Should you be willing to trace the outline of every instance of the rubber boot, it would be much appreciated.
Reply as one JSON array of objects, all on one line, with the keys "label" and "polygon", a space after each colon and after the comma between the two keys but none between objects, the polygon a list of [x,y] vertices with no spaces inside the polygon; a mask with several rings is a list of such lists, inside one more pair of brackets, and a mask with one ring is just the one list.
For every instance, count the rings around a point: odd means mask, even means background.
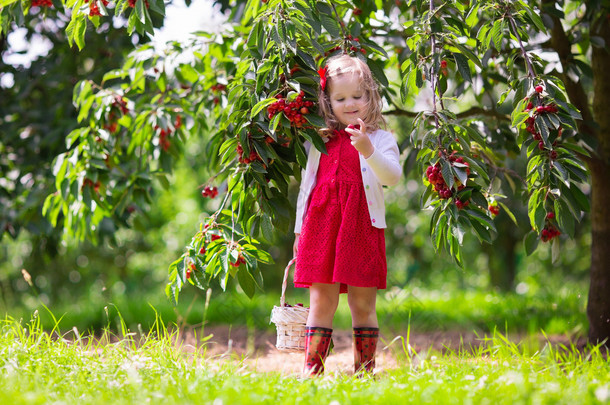
[{"label": "rubber boot", "polygon": [[318,375],[324,373],[324,362],[328,354],[331,341],[332,329],[319,327],[306,327],[305,358],[305,363],[303,373],[305,377]]},{"label": "rubber boot", "polygon": [[354,369],[355,373],[363,372],[372,373],[375,366],[375,355],[379,334],[379,328],[361,327],[363,328],[353,328]]}]

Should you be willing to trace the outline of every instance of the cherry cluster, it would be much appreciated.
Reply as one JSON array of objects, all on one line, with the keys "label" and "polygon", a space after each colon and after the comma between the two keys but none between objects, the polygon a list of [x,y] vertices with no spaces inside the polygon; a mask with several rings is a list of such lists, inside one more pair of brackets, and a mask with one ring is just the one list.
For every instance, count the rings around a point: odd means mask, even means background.
[{"label": "cherry cluster", "polygon": [[122,115],[126,115],[129,111],[127,105],[127,101],[122,97],[118,95],[115,95],[111,104],[110,110],[107,121],[103,127],[107,130],[112,133],[116,132],[118,127],[117,118],[117,114]]},{"label": "cherry cluster", "polygon": [[562,234],[561,233],[561,232],[551,224],[547,224],[541,232],[541,240],[544,242],[548,242]]},{"label": "cherry cluster", "polygon": [[246,261],[242,254],[240,253],[236,262],[234,263],[229,263],[230,265],[234,267],[238,267],[242,264],[245,264],[246,262]]},{"label": "cherry cluster", "polygon": [[446,60],[442,60],[440,63],[441,70],[440,71],[442,75],[447,76],[448,74],[447,66],[447,62]]},{"label": "cherry cluster", "polygon": [[31,6],[44,7],[53,7],[53,3],[52,0],[32,0],[31,2]]},{"label": "cherry cluster", "polygon": [[101,185],[100,181],[96,181],[95,183],[90,179],[89,178],[85,178],[81,187],[81,190],[85,188],[86,187],[91,187],[93,188],[95,193],[99,193],[99,189]]},{"label": "cherry cluster", "polygon": [[[138,0],[128,0],[128,3],[129,7],[134,8],[135,8],[137,1]],[[149,6],[149,2],[148,0],[144,0],[145,6],[148,10]]]},{"label": "cherry cluster", "polygon": [[262,160],[253,147],[250,148],[250,152],[248,156],[244,157],[244,151],[242,146],[239,142],[236,148],[239,156],[239,162],[245,164],[249,164],[253,162],[259,160],[263,161]]},{"label": "cherry cluster", "polygon": [[[296,305],[295,303],[294,307],[303,307],[303,304],[301,303],[297,303]],[[293,306],[293,305],[286,303],[284,303],[284,307],[293,307]]]},{"label": "cherry cluster", "polygon": [[190,279],[192,274],[192,273],[196,271],[196,267],[194,263],[191,263],[187,269],[186,272],[186,279]]},{"label": "cherry cluster", "polygon": [[268,118],[271,119],[277,114],[283,112],[285,116],[289,119],[292,124],[299,128],[303,127],[307,122],[305,115],[309,114],[309,108],[313,106],[313,102],[304,100],[305,93],[302,90],[299,95],[294,100],[290,102],[283,98],[282,94],[278,94],[274,97],[279,100],[267,107]]},{"label": "cherry cluster", "polygon": [[453,194],[452,189],[449,189],[442,175],[441,171],[440,162],[438,162],[433,166],[429,166],[426,171],[426,175],[430,184],[434,185],[435,191],[437,191],[441,199],[446,199],[450,198]]},{"label": "cherry cluster", "polygon": [[[296,72],[300,71],[302,69],[297,65],[296,64],[290,69],[289,74],[289,76],[293,76]],[[286,76],[283,72],[281,75],[280,73],[279,79],[280,83],[285,83],[286,79]]]},{"label": "cherry cluster", "polygon": [[[213,93],[220,93],[225,91],[226,89],[226,85],[218,83],[210,87]],[[213,99],[213,103],[217,106],[220,102],[220,97],[216,95],[215,95]]]},{"label": "cherry cluster", "polygon": [[[536,106],[533,115],[529,117],[526,121],[526,131],[533,135],[534,141],[538,141],[538,150],[544,150],[545,145],[540,134],[535,126],[536,116],[548,113],[557,113],[558,111],[557,107],[553,104],[543,105]],[[524,111],[528,112],[534,109],[533,103],[529,101]],[[543,91],[542,86],[538,85],[535,89],[536,93],[541,93]],[[553,150],[550,154],[551,159],[555,159],[557,157],[557,153]],[[561,127],[559,130],[561,134]]]},{"label": "cherry cluster", "polygon": [[[169,138],[172,133],[172,129],[168,128],[161,128],[157,125],[155,125],[154,130],[159,132],[159,143],[164,151],[168,151],[171,146],[171,142]],[[182,119],[180,115],[177,115],[174,124],[174,130],[179,129],[182,125]]]},{"label": "cherry cluster", "polygon": [[551,222],[555,217],[554,212],[549,212],[546,216],[546,222],[545,226],[541,232],[541,239],[543,242],[547,242],[561,235],[561,233]]},{"label": "cherry cluster", "polygon": [[[89,3],[90,10],[89,15],[90,16],[102,16],[102,15],[99,8],[98,2],[97,0],[93,0],[90,2],[89,0],[85,0],[85,3]],[[107,7],[109,3],[109,0],[100,0],[104,7]]]},{"label": "cherry cluster", "polygon": [[[426,171],[426,175],[430,183],[434,186],[435,190],[439,195],[439,199],[448,199],[452,197],[455,191],[453,187],[449,189],[442,174],[440,162],[436,162],[433,166],[429,166]],[[455,150],[448,158],[449,163],[459,163],[465,165],[467,175],[470,175],[470,171],[469,164],[461,157],[455,157]],[[466,207],[470,204],[470,200],[462,201],[456,198],[455,203],[458,209]],[[461,184],[457,187],[457,191],[464,189],[465,185]],[[457,177],[455,182],[458,182]]]},{"label": "cherry cluster", "polygon": [[218,92],[222,92],[226,90],[226,85],[218,83],[216,84],[211,86],[211,90],[215,93]]},{"label": "cherry cluster", "polygon": [[201,193],[204,198],[214,198],[218,195],[218,191],[217,187],[214,187],[206,186]]},{"label": "cherry cluster", "polygon": [[352,37],[352,35],[347,35],[346,39],[349,41],[354,41],[359,46],[353,45],[349,48],[352,52],[361,52],[362,54],[366,54],[366,49],[365,49],[360,46],[360,42],[359,38],[355,37]]},{"label": "cherry cluster", "polygon": [[[334,52],[338,51],[342,49],[339,45],[329,49],[328,51],[324,52],[324,57],[326,57],[330,55]],[[322,57],[320,56],[318,56],[318,59]]]}]

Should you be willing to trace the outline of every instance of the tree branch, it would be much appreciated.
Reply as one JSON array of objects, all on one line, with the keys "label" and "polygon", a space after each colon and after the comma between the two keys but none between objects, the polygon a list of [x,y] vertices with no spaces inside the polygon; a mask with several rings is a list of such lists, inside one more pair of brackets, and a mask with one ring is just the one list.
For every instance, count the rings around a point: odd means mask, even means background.
[{"label": "tree branch", "polygon": [[[471,117],[482,116],[495,118],[498,120],[503,121],[510,122],[510,116],[499,112],[497,110],[493,110],[485,109],[481,107],[473,107],[469,109],[458,113],[457,112],[456,116],[461,119]],[[395,109],[386,111],[383,113],[386,115],[402,116],[412,118],[414,118],[420,113],[396,108]]]},{"label": "tree branch", "polygon": [[[591,110],[589,106],[588,97],[582,85],[582,81],[578,82],[573,81],[567,73],[570,64],[573,57],[571,50],[572,45],[566,33],[563,28],[561,20],[553,14],[547,14],[553,21],[553,27],[551,30],[550,47],[556,52],[563,67],[563,72],[560,76],[565,86],[570,102],[580,110],[582,117],[582,121],[577,121],[578,130],[597,139],[599,135],[592,124],[594,120]],[[545,6],[551,7],[550,3],[555,3],[555,1],[543,0]]]}]

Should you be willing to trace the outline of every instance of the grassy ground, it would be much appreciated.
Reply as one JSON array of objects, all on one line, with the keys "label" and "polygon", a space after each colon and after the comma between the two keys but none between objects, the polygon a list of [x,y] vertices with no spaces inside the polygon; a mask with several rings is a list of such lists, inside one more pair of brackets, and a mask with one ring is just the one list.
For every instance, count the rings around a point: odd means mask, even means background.
[{"label": "grassy ground", "polygon": [[[574,337],[585,335],[588,327],[585,310],[586,302],[586,285],[567,284],[563,286],[550,287],[525,294],[504,294],[475,290],[434,290],[393,288],[379,293],[377,306],[380,323],[385,331],[395,333],[404,331],[408,324],[418,332],[451,331],[490,333],[498,329],[503,332],[536,333],[542,330],[549,334],[562,334]],[[109,326],[117,331],[121,322],[125,322],[130,330],[148,330],[158,317],[168,324],[175,323],[181,326],[198,325],[205,321],[206,325],[216,325],[221,324],[244,325],[257,330],[273,330],[275,326],[268,322],[272,307],[279,304],[279,297],[275,294],[257,294],[252,300],[240,293],[212,293],[206,313],[205,308],[205,295],[190,289],[182,296],[178,307],[174,308],[159,291],[134,294],[109,295],[102,300],[82,300],[51,306],[51,310],[59,320],[59,329],[65,331],[75,327],[79,330],[95,332]],[[46,331],[55,326],[55,321],[40,304],[35,302],[32,307],[0,308],[0,316],[10,316],[17,319],[28,319],[37,308]],[[351,324],[346,298],[343,294],[335,320],[335,327],[339,329],[349,329]],[[288,297],[291,304],[301,302],[308,306],[308,299],[304,291],[296,290]]]},{"label": "grassy ground", "polygon": [[145,336],[130,333],[125,329],[112,339],[107,332],[97,339],[82,337],[66,339],[58,338],[57,331],[44,332],[38,318],[28,322],[8,319],[1,323],[0,342],[0,403],[23,404],[54,403],[150,403],[277,404],[402,404],[406,403],[429,404],[561,404],[610,403],[610,364],[595,347],[580,351],[572,347],[544,345],[538,348],[511,343],[498,332],[473,351],[458,351],[415,353],[409,344],[408,337],[396,345],[397,367],[385,370],[373,378],[357,378],[349,373],[331,372],[322,378],[303,381],[294,375],[277,372],[258,372],[239,358],[222,359],[205,356],[205,345],[198,351],[188,350],[173,343],[178,340],[160,324],[153,325],[152,332]]}]

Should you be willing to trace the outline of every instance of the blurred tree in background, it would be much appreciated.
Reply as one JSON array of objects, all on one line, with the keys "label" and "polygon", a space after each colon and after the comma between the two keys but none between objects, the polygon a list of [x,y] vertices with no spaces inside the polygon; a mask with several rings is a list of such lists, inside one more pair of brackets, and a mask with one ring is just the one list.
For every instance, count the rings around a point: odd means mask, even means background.
[{"label": "blurred tree in background", "polygon": [[[176,43],[160,53],[150,46],[140,45],[116,66],[104,61],[105,73],[93,68],[100,58],[84,62],[70,83],[58,74],[58,83],[74,86],[75,112],[68,103],[52,102],[53,107],[66,109],[48,131],[35,131],[34,122],[54,122],[23,115],[49,111],[42,105],[17,107],[14,102],[1,107],[2,154],[2,231],[15,238],[26,224],[29,234],[12,247],[25,256],[50,243],[54,231],[40,214],[41,202],[48,193],[43,212],[72,240],[85,239],[109,244],[119,280],[144,251],[146,265],[158,264],[160,253],[180,255],[181,237],[192,232],[192,217],[185,221],[183,214],[201,212],[202,226],[181,258],[171,266],[171,296],[189,281],[205,288],[216,278],[224,289],[233,275],[249,296],[262,282],[260,263],[284,259],[292,237],[278,242],[274,229],[290,233],[290,189],[304,159],[302,144],[306,139],[321,147],[313,127],[322,124],[309,110],[300,117],[267,113],[279,94],[289,104],[300,96],[313,103],[320,59],[334,52],[349,52],[365,58],[386,90],[387,112],[406,153],[407,182],[388,193],[390,263],[395,284],[403,285],[415,278],[437,281],[436,274],[454,266],[434,253],[444,248],[464,267],[462,283],[466,286],[482,272],[498,289],[513,290],[517,269],[550,260],[547,248],[526,260],[520,242],[525,237],[525,252],[532,253],[539,243],[552,239],[552,256],[557,259],[564,244],[562,267],[571,275],[590,265],[581,253],[592,242],[590,313],[592,341],[609,336],[610,303],[604,292],[608,283],[608,217],[605,213],[605,187],[598,182],[606,168],[608,131],[601,108],[607,91],[599,78],[608,65],[608,2],[543,1],[539,4],[501,1],[442,2],[326,2],[269,0],[261,2],[218,2],[231,10],[232,27],[220,34],[201,34],[192,40]],[[69,18],[52,8],[28,7],[35,2],[5,0],[1,5],[3,44],[14,25],[35,29],[40,12],[66,30],[68,40],[83,49],[59,60],[84,58],[88,50],[111,49],[97,44],[117,30],[109,26],[105,1],[65,1],[60,5],[73,9]],[[153,21],[164,16],[163,1],[121,0],[110,4],[130,34],[152,32]],[[592,168],[592,236],[576,224],[587,208],[588,178],[580,159]],[[225,197],[208,201],[196,197],[198,183],[219,188]],[[58,292],[66,281],[79,279],[67,263],[65,271],[49,291]],[[90,256],[73,249],[77,265],[92,271]],[[34,163],[43,155],[31,138],[52,146],[45,163]],[[25,85],[13,72],[15,84],[6,90],[18,100]],[[497,241],[484,249],[463,235],[470,231],[482,241]],[[440,174],[436,180],[420,173],[436,165]],[[105,253],[93,246],[82,248],[97,255],[104,264]],[[279,246],[257,245],[256,236]],[[423,204],[434,211],[432,217],[420,210]],[[423,103],[430,112],[417,114]],[[171,202],[162,210],[163,195]],[[14,280],[16,267],[7,266]],[[595,103],[586,97],[594,90]],[[43,234],[45,243],[33,239]]]}]

